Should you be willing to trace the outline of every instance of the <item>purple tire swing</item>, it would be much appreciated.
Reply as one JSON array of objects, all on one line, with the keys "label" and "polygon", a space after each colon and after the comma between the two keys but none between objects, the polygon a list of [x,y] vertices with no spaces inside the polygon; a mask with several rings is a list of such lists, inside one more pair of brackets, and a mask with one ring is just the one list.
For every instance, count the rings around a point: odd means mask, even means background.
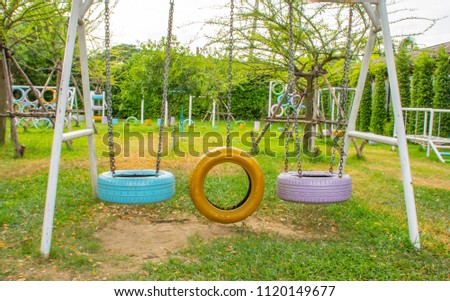
[{"label": "purple tire swing", "polygon": [[[350,199],[352,194],[352,180],[349,175],[343,173],[345,152],[344,154],[344,138],[337,135],[334,138],[334,144],[331,158],[329,171],[303,171],[301,162],[300,139],[298,132],[298,117],[303,102],[301,99],[296,106],[297,110],[294,110],[294,119],[291,133],[289,133],[290,123],[290,115],[287,116],[285,131],[286,135],[285,150],[285,171],[277,177],[277,194],[280,199],[291,202],[310,204],[320,204],[344,202]],[[344,71],[342,83],[342,100],[339,104],[339,111],[337,119],[337,124],[338,130],[343,130],[346,123],[346,115],[348,99],[348,82],[351,45],[351,30],[353,7],[351,6],[349,12],[346,53],[345,54]],[[291,2],[289,2],[289,83],[286,93],[290,95],[295,95],[294,52],[293,42],[292,23],[293,11]],[[289,171],[288,164],[289,143],[292,135],[295,135],[295,145],[298,169],[296,172]],[[336,151],[342,138],[342,145],[340,145],[340,156],[338,172],[333,172]]]}]

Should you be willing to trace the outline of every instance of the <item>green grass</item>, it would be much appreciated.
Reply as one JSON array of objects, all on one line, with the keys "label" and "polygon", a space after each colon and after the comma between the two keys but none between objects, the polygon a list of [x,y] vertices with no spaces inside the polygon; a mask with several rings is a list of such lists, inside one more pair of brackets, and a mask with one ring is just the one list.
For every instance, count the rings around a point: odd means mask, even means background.
[{"label": "green grass", "polygon": [[[352,199],[347,203],[328,205],[304,205],[281,202],[276,196],[276,176],[284,170],[284,141],[279,139],[278,125],[273,125],[272,151],[279,153],[276,157],[269,157],[263,153],[255,156],[265,173],[266,185],[264,198],[254,217],[282,224],[306,234],[302,239],[279,235],[269,231],[255,232],[244,226],[236,227],[237,234],[205,240],[197,236],[191,237],[189,245],[170,255],[169,259],[158,263],[146,259],[133,271],[118,271],[105,276],[99,275],[102,265],[127,265],[133,261],[129,257],[108,252],[96,236],[97,230],[117,219],[127,219],[137,223],[154,219],[174,219],[174,213],[197,217],[204,222],[190,200],[188,188],[189,174],[198,159],[187,156],[181,159],[170,150],[163,160],[162,168],[173,172],[177,182],[176,196],[168,202],[146,206],[123,206],[100,203],[92,194],[87,161],[87,144],[85,139],[76,140],[70,150],[63,145],[51,255],[48,259],[42,259],[39,253],[52,134],[51,130],[43,131],[31,130],[27,133],[20,132],[20,140],[27,148],[25,159],[14,159],[12,143],[0,148],[0,266],[0,280],[32,279],[63,279],[152,280],[450,280],[450,230],[449,225],[450,199],[450,166],[439,162],[434,157],[428,158],[419,146],[409,145],[422,249],[414,250],[409,241],[398,155],[385,145],[366,145],[364,158],[357,158],[352,148],[345,170],[353,177],[354,187]],[[222,170],[210,171],[206,186],[208,197],[222,203],[229,195],[237,199],[246,192],[246,178],[239,169],[223,165]],[[143,156],[139,157],[138,138],[130,137],[130,158],[118,155],[117,168],[154,168],[154,160],[146,149]],[[100,125],[96,140],[99,171],[108,170],[108,160],[102,154],[108,147],[101,141],[107,127]],[[316,158],[302,157],[303,170],[329,170],[329,155]],[[200,155],[204,150],[202,138],[194,138],[191,145]],[[210,125],[198,123],[194,126],[203,136],[212,129]],[[250,145],[235,138],[234,145],[250,152]],[[225,137],[225,124],[220,122],[217,137]],[[180,150],[189,150],[187,137],[180,143]],[[142,132],[148,131],[150,127],[138,126],[131,130]],[[298,167],[295,158],[290,158],[290,168],[294,170]],[[42,270],[55,272],[42,274],[35,272]],[[327,142],[319,141],[319,146],[324,148]],[[267,141],[262,141],[261,150]]]}]

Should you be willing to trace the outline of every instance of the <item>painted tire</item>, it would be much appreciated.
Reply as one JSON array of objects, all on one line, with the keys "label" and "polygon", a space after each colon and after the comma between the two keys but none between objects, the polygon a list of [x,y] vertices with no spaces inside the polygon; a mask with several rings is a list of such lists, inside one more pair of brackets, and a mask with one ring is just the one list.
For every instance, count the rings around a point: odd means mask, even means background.
[{"label": "painted tire", "polygon": [[272,87],[272,93],[276,95],[282,95],[285,91],[285,86],[283,84],[279,83],[275,83]]},{"label": "painted tire", "polygon": [[[38,99],[36,98],[35,97],[33,90],[30,87],[29,89],[25,91],[25,100],[27,103],[36,104],[38,103]],[[39,98],[41,97],[41,93],[38,91],[37,91]],[[31,97],[35,98],[34,100],[30,100],[30,96]]]},{"label": "painted tire", "polygon": [[36,110],[36,105],[32,103],[25,103],[21,108],[21,112],[24,113],[31,112]]},{"label": "painted tire", "polygon": [[289,102],[292,106],[297,107],[300,102],[302,101],[302,97],[298,94],[296,94],[294,95],[289,98]]},{"label": "painted tire", "polygon": [[[22,88],[18,87],[14,87],[13,89],[12,87],[13,98],[14,96],[14,102],[20,102],[24,100],[25,96],[25,92]],[[18,91],[20,93],[20,97],[16,98],[15,95]]]},{"label": "painted tire", "polygon": [[[258,207],[264,195],[264,175],[256,160],[247,153],[241,150],[234,148],[221,147],[213,150],[205,154],[198,163],[191,174],[189,185],[190,195],[195,206],[199,211],[203,215],[210,220],[222,223],[232,223],[240,221],[251,215]],[[249,181],[249,189],[246,196],[237,204],[229,208],[223,208],[215,205],[209,201],[205,193],[204,186],[206,177],[209,171],[214,167],[219,164],[228,162],[236,164],[242,167],[248,175]]]},{"label": "painted tire", "polygon": [[[279,112],[281,113],[276,114],[275,117],[279,117],[278,118],[283,116],[284,114],[284,108],[281,106],[280,105]],[[279,104],[276,104],[272,106],[271,109],[271,114],[273,115],[275,114],[275,110],[278,105]]]},{"label": "painted tire", "polygon": [[246,125],[246,122],[242,120],[237,120],[239,121],[235,121],[236,126],[237,125],[241,125],[240,124]]},{"label": "painted tire", "polygon": [[33,122],[33,126],[37,129],[43,130],[47,129],[52,128],[52,121],[48,118],[38,118],[40,119],[35,119]]},{"label": "painted tire", "polygon": [[183,122],[183,124],[189,124],[189,122],[190,122],[192,126],[195,122],[193,120],[189,119],[185,119]]},{"label": "painted tire", "polygon": [[315,171],[303,172],[303,176],[300,178],[297,172],[281,173],[277,179],[277,194],[280,199],[292,202],[317,204],[342,202],[350,199],[352,192],[352,179],[348,174],[344,174],[340,179],[336,173],[334,173]]},{"label": "painted tire", "polygon": [[125,122],[126,123],[133,123],[135,125],[139,125],[139,122],[137,118],[133,116],[131,116],[127,118]]},{"label": "painted tire", "polygon": [[[56,90],[55,90],[51,88],[46,88],[43,92],[42,90],[41,97],[42,95],[41,99],[43,103],[43,104],[48,105],[55,103],[57,95]],[[52,93],[52,99],[50,101],[46,101],[44,95],[48,92]]]},{"label": "painted tire", "polygon": [[289,116],[295,113],[296,109],[293,105],[290,105],[286,107],[285,110],[285,115],[288,116]]},{"label": "painted tire", "polygon": [[98,180],[98,184],[97,195],[100,200],[113,203],[124,204],[145,204],[165,201],[173,197],[175,193],[175,180],[173,174],[169,172],[160,170],[157,178],[155,175],[155,170],[117,170],[114,178],[111,172],[106,172],[99,175]]}]

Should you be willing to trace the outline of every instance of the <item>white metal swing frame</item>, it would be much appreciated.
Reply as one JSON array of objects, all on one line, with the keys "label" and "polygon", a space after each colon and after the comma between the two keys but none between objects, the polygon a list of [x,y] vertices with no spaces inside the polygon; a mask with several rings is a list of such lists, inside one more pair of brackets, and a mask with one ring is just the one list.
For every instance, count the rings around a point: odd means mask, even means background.
[{"label": "white metal swing frame", "polygon": [[[345,151],[347,155],[351,137],[366,139],[391,145],[398,147],[401,166],[410,240],[415,248],[420,248],[418,225],[415,204],[405,129],[403,121],[399,90],[390,30],[386,5],[386,0],[303,0],[309,2],[322,2],[356,4],[362,4],[372,23],[372,28],[369,32],[368,39],[359,77],[358,83],[345,137]],[[57,186],[61,157],[61,146],[62,142],[82,137],[88,137],[88,146],[90,171],[93,193],[97,194],[97,168],[94,135],[94,124],[92,120],[92,106],[90,98],[90,89],[85,24],[83,20],[86,13],[92,4],[94,0],[72,0],[72,5],[67,36],[58,101],[49,172],[40,252],[44,256],[48,256],[50,252],[57,191]],[[386,60],[392,95],[392,100],[395,122],[396,137],[388,137],[355,131],[356,118],[358,112],[370,62],[370,58],[374,47],[376,34],[382,32],[386,55]],[[70,79],[77,34],[79,45],[83,94],[83,100],[85,108],[86,124],[86,129],[64,133],[64,118],[68,100]]]}]

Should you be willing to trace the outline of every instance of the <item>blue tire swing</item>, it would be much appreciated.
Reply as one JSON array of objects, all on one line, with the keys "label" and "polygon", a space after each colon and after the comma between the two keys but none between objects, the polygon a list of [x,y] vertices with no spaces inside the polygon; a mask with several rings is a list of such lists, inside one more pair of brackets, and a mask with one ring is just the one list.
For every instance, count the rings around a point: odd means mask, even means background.
[{"label": "blue tire swing", "polygon": [[[191,174],[189,184],[189,190],[192,201],[199,212],[204,216],[210,220],[221,223],[234,223],[242,220],[250,216],[258,207],[263,197],[265,184],[263,172],[257,161],[249,154],[244,151],[231,146],[231,103],[232,81],[233,30],[234,0],[230,0],[230,29],[229,50],[228,73],[228,91],[227,96],[228,100],[227,107],[227,142],[225,147],[220,147],[210,151],[203,156],[197,164]],[[227,197],[228,205],[220,205],[213,202],[208,198],[205,192],[205,182],[207,174],[216,166],[224,163],[230,163],[235,164],[243,168],[248,177],[249,185],[246,195],[240,200],[229,200]]]},{"label": "blue tire swing", "polygon": [[[336,134],[329,170],[328,172],[320,171],[302,171],[300,145],[300,141],[297,129],[298,123],[298,117],[302,104],[301,100],[296,110],[294,110],[294,122],[292,131],[295,136],[296,151],[298,170],[293,172],[289,172],[288,167],[288,158],[290,135],[286,135],[285,153],[286,151],[285,171],[277,177],[277,194],[279,198],[285,201],[308,204],[316,204],[335,203],[347,201],[351,198],[352,190],[352,178],[347,174],[343,174],[344,160],[344,145],[341,146],[340,155],[339,169],[338,173],[333,172],[333,167],[337,148],[340,137]],[[348,81],[350,57],[352,14],[353,6],[350,6],[349,15],[349,22],[347,40],[347,46],[345,55],[344,74],[342,83],[343,91],[343,99],[339,105],[338,124],[338,128],[342,129],[345,123],[346,114],[340,112],[345,112],[348,100]],[[290,79],[286,93],[291,93],[294,89],[295,78],[294,69],[294,54],[293,45],[292,22],[293,13],[292,6],[292,2],[289,2],[289,75]],[[289,115],[288,114],[285,131],[289,131]]]},{"label": "blue tire swing", "polygon": [[[164,125],[161,121],[159,132],[159,139],[156,168],[155,170],[116,170],[115,165],[115,152],[113,139],[112,112],[111,73],[111,63],[109,17],[109,10],[108,1],[105,1],[106,41],[106,100],[107,110],[108,132],[110,171],[100,174],[98,178],[97,196],[100,200],[113,203],[122,204],[145,204],[161,202],[168,200],[174,196],[175,192],[175,179],[172,173],[160,169],[162,145],[162,134]],[[164,83],[162,107],[161,111],[162,121],[164,116],[165,106],[168,100],[168,73],[170,61],[171,26],[169,25],[166,52],[166,61],[164,77]],[[173,17],[173,1],[171,1],[170,12],[170,17]]]}]

